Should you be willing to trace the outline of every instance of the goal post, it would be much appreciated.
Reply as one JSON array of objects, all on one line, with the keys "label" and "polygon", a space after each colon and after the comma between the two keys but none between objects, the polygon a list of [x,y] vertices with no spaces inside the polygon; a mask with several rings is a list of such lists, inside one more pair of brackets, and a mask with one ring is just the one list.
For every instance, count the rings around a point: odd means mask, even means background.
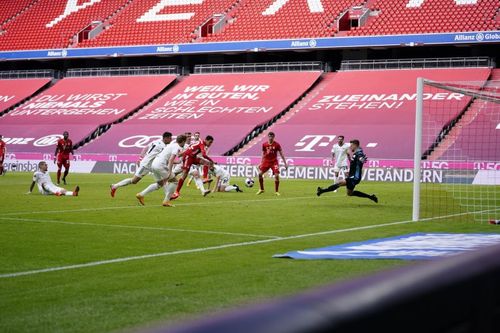
[{"label": "goal post", "polygon": [[500,223],[500,81],[472,82],[438,82],[421,78],[417,80],[417,93],[415,119],[413,205],[412,217],[413,221],[443,218],[483,222]]}]

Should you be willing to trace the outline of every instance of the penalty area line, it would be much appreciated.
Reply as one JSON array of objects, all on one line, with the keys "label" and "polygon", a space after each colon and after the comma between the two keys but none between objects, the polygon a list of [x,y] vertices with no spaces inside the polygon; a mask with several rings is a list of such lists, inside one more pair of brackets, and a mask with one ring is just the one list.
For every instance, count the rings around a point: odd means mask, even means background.
[{"label": "penalty area line", "polygon": [[[95,211],[117,210],[126,209],[138,209],[157,208],[161,208],[161,205],[148,205],[142,206],[138,204],[137,205],[123,206],[114,206],[90,208],[82,208],[62,210],[39,211],[17,212],[12,212],[2,213],[2,216],[11,216],[28,215],[41,214],[64,213]],[[275,197],[267,199],[235,200],[231,200],[213,201],[208,200],[201,202],[176,203],[174,209],[177,207],[197,206],[216,205],[232,203],[240,204],[251,203],[258,203],[278,201],[290,201],[297,200],[310,199],[314,196],[303,196],[301,197],[293,197],[285,198],[281,197],[277,198]]]},{"label": "penalty area line", "polygon": [[115,225],[84,222],[73,222],[54,220],[32,219],[28,218],[8,217],[0,217],[0,220],[18,222],[48,223],[55,224],[73,225],[92,226],[119,228],[135,229],[144,230],[154,230],[180,232],[190,233],[213,234],[220,235],[241,236],[263,238],[268,238],[272,239],[276,238],[280,238],[279,236],[263,235],[254,234],[240,233],[217,231],[206,230],[184,229],[178,228],[156,227],[141,226],[127,225]]},{"label": "penalty area line", "polygon": [[11,278],[29,275],[58,271],[69,270],[118,263],[154,258],[185,254],[204,252],[229,248],[248,246],[302,238],[331,234],[370,229],[409,223],[414,223],[410,220],[404,221],[392,222],[374,225],[334,230],[298,235],[253,241],[237,243],[232,243],[208,247],[182,250],[143,255],[112,259],[73,265],[48,268],[14,273],[0,274],[0,278]]}]

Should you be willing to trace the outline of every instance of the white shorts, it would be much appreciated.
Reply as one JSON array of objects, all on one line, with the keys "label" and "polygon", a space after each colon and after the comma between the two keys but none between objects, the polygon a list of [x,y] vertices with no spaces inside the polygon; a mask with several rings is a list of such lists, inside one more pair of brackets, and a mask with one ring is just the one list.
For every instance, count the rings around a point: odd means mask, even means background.
[{"label": "white shorts", "polygon": [[348,168],[347,165],[341,166],[335,165],[333,169],[335,171],[333,172],[338,172],[343,171],[345,174],[345,170],[346,172]]},{"label": "white shorts", "polygon": [[43,192],[42,190],[41,193],[43,195],[54,195],[57,193],[61,193],[66,190],[53,184],[48,184],[46,183],[42,185]]},{"label": "white shorts", "polygon": [[[174,176],[182,173],[183,172],[182,168],[182,164],[176,164],[173,169]],[[189,175],[193,176],[197,171],[199,175],[200,174],[201,174],[198,169],[198,166],[194,165],[192,165],[188,173],[188,175]]]},{"label": "white shorts", "polygon": [[134,175],[135,176],[139,178],[142,178],[147,175],[147,174],[151,172],[150,168],[149,168],[145,166],[140,165],[137,169]]},{"label": "white shorts", "polygon": [[221,177],[219,181],[218,187],[222,186],[228,186],[230,182],[230,177]]}]

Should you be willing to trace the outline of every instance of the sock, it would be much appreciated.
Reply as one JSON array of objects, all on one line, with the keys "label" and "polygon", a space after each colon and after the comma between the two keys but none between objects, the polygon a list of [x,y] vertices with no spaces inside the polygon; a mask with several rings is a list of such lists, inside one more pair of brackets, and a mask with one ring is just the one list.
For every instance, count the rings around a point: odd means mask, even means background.
[{"label": "sock", "polygon": [[279,192],[279,186],[280,182],[279,180],[275,180],[275,192]]},{"label": "sock", "polygon": [[67,196],[73,196],[73,191],[66,191],[64,195]]},{"label": "sock", "polygon": [[334,191],[340,187],[338,184],[334,184],[325,189],[321,189],[321,193],[328,192]]},{"label": "sock", "polygon": [[176,192],[180,193],[180,191],[183,185],[184,181],[183,177],[182,179],[181,177],[178,182],[178,184],[176,188]]},{"label": "sock", "polygon": [[66,175],[67,176],[69,172],[69,168],[67,169],[65,169],[63,177],[63,179],[66,179]]},{"label": "sock", "polygon": [[145,196],[150,193],[159,189],[161,187],[156,183],[152,183],[154,184],[151,184],[147,187],[141,192],[140,191],[140,195]]},{"label": "sock", "polygon": [[226,185],[225,192],[229,192],[237,189],[236,188],[236,187],[232,185],[228,185],[227,187]]},{"label": "sock", "polygon": [[165,196],[164,201],[169,201],[172,195],[176,190],[176,183],[168,183],[164,186]]},{"label": "sock", "polygon": [[259,175],[259,180],[260,190],[264,191],[264,180],[262,175]]},{"label": "sock", "polygon": [[196,184],[199,190],[203,193],[205,190],[202,179],[199,177],[195,178],[194,179]]},{"label": "sock", "polygon": [[132,183],[132,178],[128,178],[123,180],[122,180],[117,183],[112,185],[112,188],[115,189],[119,187],[121,187],[129,185]]},{"label": "sock", "polygon": [[2,175],[4,170],[4,167],[2,166],[0,166],[0,175]]},{"label": "sock", "polygon": [[57,172],[57,183],[60,183],[61,171],[61,169],[58,169]]},{"label": "sock", "polygon": [[371,195],[369,195],[363,192],[359,191],[353,191],[352,195],[355,196],[365,198],[371,198]]}]

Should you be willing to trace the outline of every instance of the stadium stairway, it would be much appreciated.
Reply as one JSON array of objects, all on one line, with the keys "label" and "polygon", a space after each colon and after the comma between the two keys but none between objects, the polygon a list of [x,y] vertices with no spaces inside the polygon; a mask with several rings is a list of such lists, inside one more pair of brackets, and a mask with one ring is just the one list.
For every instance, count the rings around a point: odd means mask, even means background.
[{"label": "stadium stairway", "polygon": [[272,124],[255,136],[243,146],[235,151],[232,155],[237,156],[244,155],[246,151],[258,144],[261,140],[267,136],[267,134],[273,130],[274,126],[285,123],[301,111],[309,102],[320,94],[328,85],[335,75],[332,71],[328,73],[324,73],[317,82],[296,101],[289,109],[285,110],[286,112]]},{"label": "stadium stairway", "polygon": [[23,98],[18,102],[8,108],[4,110],[0,110],[0,118],[5,115],[9,113],[11,111],[21,106],[26,103],[28,103],[33,99],[57,83],[60,79],[56,78],[53,78],[41,87],[39,88],[33,93]]},{"label": "stadium stairway", "polygon": [[[443,155],[450,154],[450,151],[455,144],[463,131],[477,121],[480,114],[484,113],[487,108],[490,106],[488,101],[478,98],[473,98],[461,113],[456,116],[439,134],[435,143],[426,153],[425,151],[423,158],[430,160],[437,160],[441,159]],[[498,95],[500,88],[500,70],[496,69],[493,69],[488,79],[483,86],[478,89],[478,93],[490,91],[495,91]],[[481,147],[476,147],[478,151],[481,151]]]}]

